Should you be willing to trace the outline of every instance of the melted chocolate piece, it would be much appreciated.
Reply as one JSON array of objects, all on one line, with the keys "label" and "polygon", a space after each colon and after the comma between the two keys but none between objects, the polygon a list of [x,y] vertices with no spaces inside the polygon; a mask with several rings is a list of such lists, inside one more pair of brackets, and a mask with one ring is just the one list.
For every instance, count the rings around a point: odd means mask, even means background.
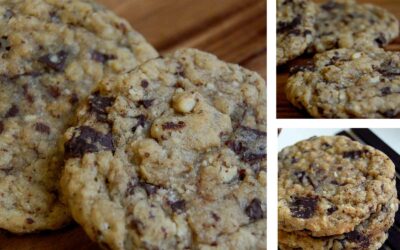
[{"label": "melted chocolate piece", "polygon": [[381,75],[387,78],[389,78],[391,79],[397,76],[400,76],[400,67],[395,62],[391,61],[387,61],[383,63],[382,63],[380,67],[377,70]]},{"label": "melted chocolate piece", "polygon": [[137,119],[137,122],[136,124],[132,129],[133,134],[137,129],[140,126],[144,128],[147,120],[147,117],[144,115],[139,115],[135,117],[133,117]]},{"label": "melted chocolate piece", "polygon": [[17,116],[19,112],[19,109],[17,105],[13,104],[12,105],[5,115],[5,118],[11,118]]},{"label": "melted chocolate piece", "polygon": [[384,35],[383,33],[380,33],[378,37],[375,39],[375,43],[380,47],[382,47],[387,44],[387,40]]},{"label": "melted chocolate piece", "polygon": [[252,220],[257,220],[263,218],[264,218],[264,213],[261,206],[261,202],[259,199],[255,198],[254,198],[245,209],[245,212],[248,217]]},{"label": "melted chocolate piece", "polygon": [[345,158],[349,158],[354,160],[359,159],[365,154],[369,152],[366,150],[356,150],[354,151],[348,151],[343,153],[343,157]]},{"label": "melted chocolate piece", "polygon": [[241,160],[250,164],[257,163],[266,160],[266,134],[265,132],[246,127],[242,126],[236,129],[232,136],[225,144],[240,157]]},{"label": "melted chocolate piece", "polygon": [[177,200],[179,201],[169,202],[169,204],[171,208],[174,212],[179,214],[184,212],[186,209],[186,201],[184,200]]},{"label": "melted chocolate piece", "polygon": [[147,88],[149,84],[150,83],[146,80],[142,80],[141,83],[142,88]]},{"label": "melted chocolate piece", "polygon": [[101,96],[99,92],[94,92],[89,98],[89,110],[90,112],[95,114],[98,121],[103,122],[107,122],[107,116],[108,116],[107,112],[107,108],[113,105],[115,98],[113,97],[109,97]]},{"label": "melted chocolate piece", "polygon": [[146,100],[142,100],[138,101],[137,105],[138,104],[140,106],[142,106],[147,109],[147,108],[151,107],[154,101],[154,99],[150,99]]},{"label": "melted chocolate piece", "polygon": [[346,233],[345,236],[347,240],[351,242],[355,242],[359,244],[362,248],[368,248],[370,244],[370,242],[368,236],[364,235],[359,232],[355,231],[351,231],[353,232]]},{"label": "melted chocolate piece", "polygon": [[165,130],[178,130],[183,128],[187,125],[182,121],[177,122],[179,123],[167,122],[163,124],[162,125],[162,129]]},{"label": "melted chocolate piece", "polygon": [[67,57],[68,57],[68,53],[66,51],[62,50],[54,54],[47,54],[39,58],[38,61],[43,64],[49,68],[59,72],[63,71],[65,69]]},{"label": "melted chocolate piece", "polygon": [[392,87],[385,87],[380,90],[382,95],[382,96],[386,96],[391,94],[392,93],[391,88]]},{"label": "melted chocolate piece", "polygon": [[64,144],[65,150],[65,156],[68,160],[68,158],[82,157],[86,153],[90,153],[102,151],[110,151],[114,152],[115,150],[112,135],[110,134],[104,134],[90,127],[86,126],[82,126],[75,129],[74,133],[72,138]]},{"label": "melted chocolate piece", "polygon": [[100,63],[104,64],[108,62],[110,60],[114,60],[118,58],[114,55],[105,54],[95,50],[91,52],[91,59]]},{"label": "melted chocolate piece", "polygon": [[277,23],[277,33],[287,33],[291,32],[297,28],[301,23],[301,16],[299,15],[297,15],[292,21],[288,22],[282,22],[282,21]]},{"label": "melted chocolate piece", "polygon": [[333,1],[330,1],[326,3],[322,5],[321,4],[321,8],[326,11],[331,11],[337,9],[342,9],[344,6],[344,4]]},{"label": "melted chocolate piece", "polygon": [[338,210],[339,209],[335,206],[333,206],[327,209],[327,214],[330,215],[334,213],[334,212]]},{"label": "melted chocolate piece", "polygon": [[35,221],[31,218],[26,218],[26,223],[29,224],[33,224],[34,222]]},{"label": "melted chocolate piece", "polygon": [[46,134],[50,134],[50,127],[43,123],[36,123],[35,126],[35,130],[41,133]]},{"label": "melted chocolate piece", "polygon": [[294,75],[298,73],[299,72],[305,72],[307,71],[314,72],[316,69],[315,65],[312,63],[309,64],[300,66],[295,66],[291,68],[289,73],[290,75]]},{"label": "melted chocolate piece", "polygon": [[319,198],[317,197],[294,197],[292,203],[291,201],[290,207],[291,213],[293,217],[298,218],[307,219],[313,217],[316,210]]}]

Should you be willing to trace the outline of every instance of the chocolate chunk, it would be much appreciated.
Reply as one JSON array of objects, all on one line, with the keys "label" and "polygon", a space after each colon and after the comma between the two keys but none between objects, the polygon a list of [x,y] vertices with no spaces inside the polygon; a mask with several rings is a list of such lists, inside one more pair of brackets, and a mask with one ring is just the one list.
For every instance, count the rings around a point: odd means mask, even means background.
[{"label": "chocolate chunk", "polygon": [[141,83],[142,88],[147,88],[149,84],[150,83],[146,80],[142,80]]},{"label": "chocolate chunk", "polygon": [[108,116],[107,112],[107,108],[113,105],[115,99],[116,98],[112,97],[101,96],[99,92],[94,92],[89,98],[89,110],[90,112],[95,114],[98,121],[102,122],[106,122]]},{"label": "chocolate chunk", "polygon": [[4,124],[1,120],[0,122],[0,134],[3,133],[4,129]]},{"label": "chocolate chunk", "polygon": [[291,201],[290,207],[291,213],[293,217],[307,219],[313,217],[316,210],[319,198],[317,197],[294,197],[292,203]]},{"label": "chocolate chunk", "polygon": [[112,135],[110,134],[104,134],[90,127],[86,126],[82,126],[75,129],[73,136],[70,140],[66,142],[64,146],[65,148],[65,157],[68,158],[81,157],[86,153],[90,153],[102,151],[115,151]]},{"label": "chocolate chunk", "polygon": [[246,175],[246,170],[245,169],[241,169],[239,170],[238,171],[238,177],[240,181],[243,181],[245,179]]},{"label": "chocolate chunk", "polygon": [[142,235],[143,229],[144,231],[145,226],[143,222],[137,219],[132,219],[130,223],[129,224],[130,228],[131,228],[136,231],[139,235]]},{"label": "chocolate chunk", "polygon": [[382,47],[387,44],[387,40],[384,35],[383,33],[380,33],[378,37],[375,39],[375,43],[380,47]]},{"label": "chocolate chunk", "polygon": [[242,126],[239,126],[234,132],[232,136],[225,144],[233,151],[239,156],[242,161],[252,164],[266,160],[266,133],[262,131]]},{"label": "chocolate chunk", "polygon": [[78,103],[79,102],[79,98],[77,94],[76,93],[72,93],[69,100],[70,104],[74,105]]},{"label": "chocolate chunk", "polygon": [[355,150],[353,151],[348,151],[343,153],[343,157],[345,158],[349,158],[355,160],[360,158],[365,154],[369,152],[366,150]]},{"label": "chocolate chunk", "polygon": [[291,68],[289,73],[290,75],[294,75],[298,73],[299,72],[308,72],[306,71],[314,72],[316,69],[314,64],[312,63],[309,64],[300,66],[295,66]]},{"label": "chocolate chunk", "polygon": [[390,60],[383,63],[381,65],[377,70],[382,76],[389,78],[393,78],[397,76],[400,76],[400,67],[394,61]]},{"label": "chocolate chunk", "polygon": [[23,94],[26,99],[29,103],[33,103],[34,102],[34,98],[32,94],[29,93],[28,85],[26,84],[24,85],[23,86]]},{"label": "chocolate chunk", "polygon": [[169,204],[171,208],[174,212],[180,214],[178,213],[183,213],[185,211],[186,207],[186,201],[184,200],[177,200],[179,201],[169,202]]},{"label": "chocolate chunk", "polygon": [[351,242],[355,242],[359,244],[362,248],[368,248],[370,244],[370,242],[368,236],[364,235],[361,233],[357,231],[351,231],[353,232],[346,233],[345,236],[346,239]]},{"label": "chocolate chunk", "polygon": [[277,33],[286,33],[290,32],[298,27],[301,23],[301,16],[299,15],[297,15],[292,21],[288,22],[282,22],[282,21],[277,23]]},{"label": "chocolate chunk", "polygon": [[41,133],[48,134],[50,134],[50,127],[43,123],[36,123],[35,126],[35,130]]},{"label": "chocolate chunk", "polygon": [[133,134],[137,129],[140,126],[144,128],[145,124],[146,124],[147,118],[145,115],[139,115],[135,117],[133,117],[137,119],[137,122],[136,124],[132,129]]},{"label": "chocolate chunk", "polygon": [[330,215],[334,213],[334,212],[338,210],[339,209],[335,206],[333,206],[327,209],[327,214]]},{"label": "chocolate chunk", "polygon": [[337,9],[342,9],[344,6],[344,4],[336,2],[331,0],[331,1],[328,2],[322,5],[321,6],[322,9],[326,11],[331,11]]},{"label": "chocolate chunk", "polygon": [[100,63],[104,64],[108,62],[110,60],[114,60],[118,58],[114,55],[105,54],[100,52],[96,50],[95,50],[91,52],[91,59]]},{"label": "chocolate chunk", "polygon": [[385,87],[380,90],[382,95],[382,96],[386,96],[391,94],[392,93],[391,88],[392,87]]},{"label": "chocolate chunk", "polygon": [[10,109],[9,109],[5,115],[5,118],[11,118],[17,116],[19,112],[19,109],[17,105],[13,104],[12,105]]},{"label": "chocolate chunk", "polygon": [[31,218],[26,218],[26,223],[29,224],[33,224],[34,222],[35,221]]},{"label": "chocolate chunk", "polygon": [[263,218],[264,218],[264,213],[261,206],[261,202],[259,199],[255,198],[254,198],[245,209],[245,212],[248,217],[252,220],[257,220]]},{"label": "chocolate chunk", "polygon": [[187,125],[182,121],[177,122],[179,123],[167,122],[163,124],[162,125],[162,129],[165,130],[178,130],[183,128]]},{"label": "chocolate chunk", "polygon": [[59,72],[64,70],[66,65],[66,61],[68,56],[68,54],[66,51],[62,50],[54,54],[47,54],[39,58],[38,61],[43,64],[49,68]]},{"label": "chocolate chunk", "polygon": [[137,105],[138,104],[140,106],[142,106],[147,109],[147,108],[151,107],[154,101],[154,99],[149,99],[145,100],[142,100],[138,101]]},{"label": "chocolate chunk", "polygon": [[219,221],[220,219],[220,215],[219,217],[216,213],[212,212],[211,213],[212,218],[216,221]]}]

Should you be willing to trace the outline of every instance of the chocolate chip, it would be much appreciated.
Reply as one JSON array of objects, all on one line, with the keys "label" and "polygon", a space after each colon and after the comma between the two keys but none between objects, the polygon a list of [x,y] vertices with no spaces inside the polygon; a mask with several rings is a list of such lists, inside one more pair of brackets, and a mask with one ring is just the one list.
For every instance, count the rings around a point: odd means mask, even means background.
[{"label": "chocolate chip", "polygon": [[50,134],[50,127],[43,123],[36,123],[35,126],[35,130],[41,133],[48,134]]},{"label": "chocolate chip", "polygon": [[240,181],[243,181],[245,179],[246,175],[246,170],[245,169],[241,169],[239,170],[238,171],[238,177]]},{"label": "chocolate chip", "polygon": [[66,142],[64,146],[65,148],[65,154],[66,158],[82,157],[86,153],[90,153],[102,151],[115,151],[112,135],[110,134],[104,134],[90,127],[86,126],[82,126],[75,129],[73,136],[70,140]]},{"label": "chocolate chip", "polygon": [[27,101],[31,103],[35,102],[34,101],[34,99],[33,94],[32,96],[29,92],[28,85],[26,84],[24,85],[23,86],[23,94]]},{"label": "chocolate chip", "polygon": [[357,231],[351,231],[353,232],[346,233],[345,236],[346,239],[351,242],[355,242],[359,244],[362,248],[368,248],[370,244],[370,242],[368,236],[364,235],[361,233]]},{"label": "chocolate chip", "polygon": [[13,104],[12,105],[5,115],[5,118],[11,118],[17,116],[19,112],[19,109],[17,105]]},{"label": "chocolate chip", "polygon": [[142,88],[147,88],[149,84],[150,83],[146,80],[142,80],[141,83]]},{"label": "chocolate chip", "polygon": [[248,217],[252,220],[257,220],[263,218],[264,218],[264,213],[261,206],[261,202],[259,199],[255,198],[248,204],[249,205],[245,208],[245,212]]},{"label": "chocolate chip", "polygon": [[89,98],[89,110],[90,112],[95,114],[98,121],[105,122],[107,121],[108,114],[107,113],[107,108],[113,105],[115,98],[113,97],[109,97],[103,96],[98,92],[94,92]]},{"label": "chocolate chip", "polygon": [[310,72],[314,72],[316,69],[314,64],[312,63],[310,63],[310,64],[298,66],[295,66],[291,68],[289,73],[290,75],[294,75],[298,73],[299,72],[305,72],[309,71]]},{"label": "chocolate chip", "polygon": [[142,106],[147,109],[147,108],[151,107],[154,101],[154,99],[149,99],[145,100],[141,100],[137,102],[138,106]]},{"label": "chocolate chip", "polygon": [[180,213],[184,212],[186,208],[186,201],[184,200],[177,200],[179,201],[169,202],[169,204],[171,208],[174,212],[179,214]]},{"label": "chocolate chip", "polygon": [[212,218],[216,221],[219,221],[220,219],[220,215],[219,217],[216,213],[212,212],[211,213]]},{"label": "chocolate chip", "polygon": [[74,105],[78,103],[79,102],[79,98],[77,94],[76,93],[72,93],[69,100],[70,104]]},{"label": "chocolate chip", "polygon": [[390,60],[391,61],[386,61],[382,63],[380,67],[376,69],[382,76],[389,78],[393,78],[397,76],[400,76],[400,67],[394,61]]},{"label": "chocolate chip", "polygon": [[382,96],[386,96],[391,94],[392,93],[391,88],[392,87],[385,87],[380,90],[382,95]]},{"label": "chocolate chip", "polygon": [[266,159],[266,134],[265,132],[243,126],[241,126],[236,129],[231,137],[225,144],[233,151],[239,156],[242,161],[252,164],[262,161]]},{"label": "chocolate chip", "polygon": [[327,214],[330,215],[334,213],[334,212],[338,210],[339,209],[335,206],[333,206],[327,209]]},{"label": "chocolate chip", "polygon": [[26,223],[29,224],[33,224],[34,222],[35,221],[31,218],[26,218]]},{"label": "chocolate chip", "polygon": [[91,59],[100,63],[104,64],[108,62],[110,60],[114,60],[118,58],[114,55],[105,54],[100,52],[96,50],[95,50],[91,52]]},{"label": "chocolate chip", "polygon": [[131,228],[136,231],[139,235],[142,235],[143,229],[144,231],[145,226],[143,222],[137,219],[132,219],[130,223],[129,224],[130,228]]},{"label": "chocolate chip", "polygon": [[3,133],[4,129],[4,125],[3,121],[0,121],[0,134]]},{"label": "chocolate chip", "polygon": [[355,150],[353,151],[348,151],[343,153],[343,157],[345,158],[349,158],[355,160],[360,158],[365,154],[369,152],[366,150]]},{"label": "chocolate chip", "polygon": [[277,33],[287,33],[292,31],[296,28],[301,24],[301,16],[299,15],[297,15],[292,21],[288,22],[283,22],[281,21],[277,23]]},{"label": "chocolate chip", "polygon": [[165,130],[179,130],[185,127],[187,125],[182,121],[177,122],[179,123],[167,122],[163,124],[162,125],[162,129]]},{"label": "chocolate chip", "polygon": [[139,115],[135,117],[133,117],[137,119],[136,125],[132,128],[132,132],[134,133],[140,125],[140,127],[145,127],[146,121],[147,121],[147,117],[144,115]]},{"label": "chocolate chip", "polygon": [[43,64],[49,68],[59,72],[64,70],[66,65],[66,61],[68,56],[68,54],[66,51],[62,50],[54,54],[47,54],[39,58],[38,61]]},{"label": "chocolate chip", "polygon": [[319,198],[317,197],[294,197],[292,203],[291,201],[290,207],[291,213],[293,217],[307,219],[313,217],[316,210]]},{"label": "chocolate chip", "polygon": [[50,86],[48,89],[49,94],[54,98],[58,99],[57,98],[61,95],[61,90],[56,86]]}]

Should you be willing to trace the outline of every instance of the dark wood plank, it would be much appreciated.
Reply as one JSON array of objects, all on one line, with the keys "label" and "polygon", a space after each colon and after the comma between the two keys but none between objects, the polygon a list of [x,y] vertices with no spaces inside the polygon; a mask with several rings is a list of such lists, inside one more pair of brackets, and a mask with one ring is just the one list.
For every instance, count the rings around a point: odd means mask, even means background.
[{"label": "dark wood plank", "polygon": [[[285,85],[287,81],[290,67],[297,65],[300,65],[312,60],[311,56],[304,56],[282,67],[278,68],[277,72],[277,118],[311,118],[305,111],[297,110],[287,99],[284,91]],[[363,3],[373,3],[377,5],[385,8],[389,10],[400,18],[400,6],[399,1],[387,0],[358,0],[358,2]],[[386,47],[386,49],[391,50],[400,51],[400,38],[396,39],[396,40]],[[325,2],[325,0],[318,0],[314,2]]]}]

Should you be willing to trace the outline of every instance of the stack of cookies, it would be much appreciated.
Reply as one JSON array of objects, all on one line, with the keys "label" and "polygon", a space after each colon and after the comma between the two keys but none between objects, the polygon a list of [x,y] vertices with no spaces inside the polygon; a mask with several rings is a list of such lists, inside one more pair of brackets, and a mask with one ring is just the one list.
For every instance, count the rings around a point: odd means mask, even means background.
[{"label": "stack of cookies", "polygon": [[374,250],[379,249],[387,238],[387,232],[393,223],[395,214],[398,208],[397,194],[395,184],[395,170],[393,162],[383,153],[369,146],[364,145],[342,136],[332,136],[330,137],[313,137],[283,149],[279,154],[279,178],[278,182],[279,194],[278,206],[279,222],[279,246],[281,250],[292,249],[314,249],[318,250],[333,249],[367,249]]},{"label": "stack of cookies", "polygon": [[400,53],[396,52],[385,51],[382,47],[394,40],[399,34],[399,23],[396,17],[386,10],[371,4],[359,4],[354,0],[331,0],[318,5],[309,0],[278,0],[277,33],[278,40],[277,57],[278,66],[284,64],[305,53],[316,53],[313,62],[292,68],[285,90],[288,100],[297,108],[306,110],[312,117],[343,118],[393,118],[400,114],[399,90],[400,82]]},{"label": "stack of cookies", "polygon": [[91,238],[107,249],[264,249],[266,237],[266,110],[265,81],[256,73],[235,65],[223,62],[213,55],[193,49],[179,50],[161,58],[151,45],[123,19],[91,0],[3,0],[0,4],[0,227],[14,233],[27,233],[60,228],[76,220]]}]

